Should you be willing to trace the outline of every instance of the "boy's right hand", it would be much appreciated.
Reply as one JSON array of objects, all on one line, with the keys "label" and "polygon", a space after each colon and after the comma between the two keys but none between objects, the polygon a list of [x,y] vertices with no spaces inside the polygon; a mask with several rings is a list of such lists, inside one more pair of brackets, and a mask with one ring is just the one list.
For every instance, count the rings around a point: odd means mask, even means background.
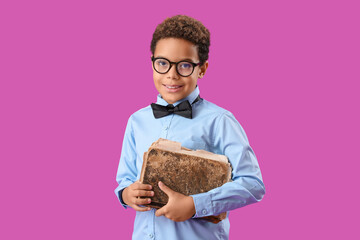
[{"label": "boy's right hand", "polygon": [[148,184],[143,184],[138,181],[137,181],[125,188],[122,193],[122,200],[123,200],[125,204],[133,208],[134,210],[139,211],[149,211],[151,207],[141,207],[138,205],[145,205],[150,203],[152,199],[148,198],[138,198],[141,197],[149,197],[154,196],[154,192],[149,190],[153,189],[152,188],[152,186]]}]

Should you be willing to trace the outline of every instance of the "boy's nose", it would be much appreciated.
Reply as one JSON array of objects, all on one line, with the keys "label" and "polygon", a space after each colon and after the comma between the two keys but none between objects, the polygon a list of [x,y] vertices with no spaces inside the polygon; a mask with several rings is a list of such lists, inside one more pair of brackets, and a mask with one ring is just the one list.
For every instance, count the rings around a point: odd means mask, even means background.
[{"label": "boy's nose", "polygon": [[176,69],[176,65],[174,64],[173,63],[170,69],[167,74],[167,77],[173,79],[179,79],[180,77],[181,76],[177,73]]}]

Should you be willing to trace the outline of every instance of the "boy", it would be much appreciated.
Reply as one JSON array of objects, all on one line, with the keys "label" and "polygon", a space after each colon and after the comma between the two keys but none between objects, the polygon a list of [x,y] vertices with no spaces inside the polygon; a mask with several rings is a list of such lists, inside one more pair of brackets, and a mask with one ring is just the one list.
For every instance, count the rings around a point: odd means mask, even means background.
[{"label": "boy", "polygon": [[[249,144],[244,131],[233,115],[228,111],[200,98],[197,83],[198,78],[202,78],[206,72],[208,65],[208,55],[210,43],[210,33],[198,20],[185,16],[179,15],[167,19],[156,27],[151,44],[154,85],[159,92],[157,103],[139,110],[130,116],[125,133],[118,171],[116,180],[120,185],[114,190],[124,208],[129,206],[136,210],[136,215],[133,234],[133,239],[165,239],[169,240],[182,239],[186,240],[203,239],[228,239],[230,227],[228,217],[216,224],[198,218],[215,215],[253,203],[260,201],[265,193],[260,170],[255,156]],[[159,181],[159,188],[169,196],[168,204],[158,210],[143,206],[151,202],[151,198],[154,194],[149,185],[139,183],[143,153],[147,151],[151,144],[160,138],[181,142],[182,146],[192,149],[202,149],[227,156],[232,166],[232,181],[208,192],[187,196],[175,192]]]}]

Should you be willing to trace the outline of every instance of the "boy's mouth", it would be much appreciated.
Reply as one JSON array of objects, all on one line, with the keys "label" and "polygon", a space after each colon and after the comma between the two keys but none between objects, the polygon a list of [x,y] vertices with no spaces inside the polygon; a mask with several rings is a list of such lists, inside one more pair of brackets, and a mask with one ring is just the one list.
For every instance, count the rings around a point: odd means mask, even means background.
[{"label": "boy's mouth", "polygon": [[163,84],[163,85],[167,90],[169,92],[176,92],[180,90],[183,86],[181,85],[167,85]]},{"label": "boy's mouth", "polygon": [[171,89],[176,89],[181,87],[183,86],[177,85],[164,85],[166,88]]}]

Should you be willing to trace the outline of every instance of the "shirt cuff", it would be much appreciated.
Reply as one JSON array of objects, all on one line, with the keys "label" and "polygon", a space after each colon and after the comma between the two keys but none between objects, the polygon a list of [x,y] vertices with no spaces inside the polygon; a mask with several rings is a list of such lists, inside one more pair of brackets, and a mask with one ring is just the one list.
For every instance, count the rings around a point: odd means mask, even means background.
[{"label": "shirt cuff", "polygon": [[125,209],[129,206],[125,204],[122,198],[122,192],[123,192],[125,188],[123,190],[122,188],[119,192],[119,197],[118,195],[119,199],[119,200],[122,205]]},{"label": "shirt cuff", "polygon": [[121,205],[122,205],[126,210],[128,206],[129,208],[129,206],[125,204],[122,198],[122,194],[123,190],[131,184],[131,182],[129,183],[124,183],[120,185],[115,189],[115,193]]},{"label": "shirt cuff", "polygon": [[193,195],[189,195],[193,198],[196,212],[195,215],[191,218],[198,218],[202,217],[209,216],[213,215],[214,212],[213,207],[211,196],[211,193],[208,192],[206,193],[197,194]]}]

